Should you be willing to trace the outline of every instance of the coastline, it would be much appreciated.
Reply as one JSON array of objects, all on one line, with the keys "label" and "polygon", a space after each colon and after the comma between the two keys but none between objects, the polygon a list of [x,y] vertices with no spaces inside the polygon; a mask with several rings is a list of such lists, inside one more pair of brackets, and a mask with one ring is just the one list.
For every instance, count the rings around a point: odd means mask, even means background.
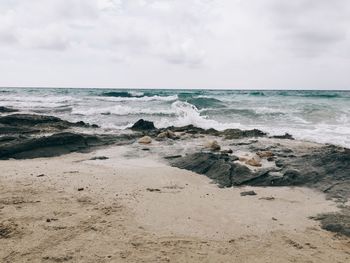
[{"label": "coastline", "polygon": [[54,117],[10,112],[0,117],[0,164],[1,168],[0,185],[0,244],[3,248],[0,257],[4,262],[21,262],[25,260],[37,262],[258,262],[328,262],[332,261],[347,262],[350,257],[348,199],[350,193],[348,167],[349,149],[334,146],[295,140],[288,134],[271,137],[258,130],[244,130],[232,129],[221,131],[203,129],[192,126],[156,129],[152,122],[140,120],[131,129],[120,134],[100,134],[92,132],[98,127],[82,122],[73,123]]}]

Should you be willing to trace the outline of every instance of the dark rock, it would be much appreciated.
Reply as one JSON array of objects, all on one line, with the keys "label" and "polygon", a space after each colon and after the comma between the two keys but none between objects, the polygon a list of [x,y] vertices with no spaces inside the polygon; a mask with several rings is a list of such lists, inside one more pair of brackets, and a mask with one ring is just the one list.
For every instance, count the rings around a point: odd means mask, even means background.
[{"label": "dark rock", "polygon": [[272,136],[272,138],[281,139],[285,139],[294,140],[293,136],[287,133],[283,134],[285,135],[278,135]]},{"label": "dark rock", "polygon": [[79,191],[84,191],[84,188],[80,188],[76,189]]},{"label": "dark rock", "polygon": [[98,157],[94,157],[89,160],[105,160],[110,159],[108,157],[104,156],[96,156]]},{"label": "dark rock", "polygon": [[336,213],[332,213],[322,214],[315,217],[312,218],[321,222],[321,227],[326,230],[350,237],[350,208],[346,208],[348,209],[344,209],[340,212]]},{"label": "dark rock", "polygon": [[180,158],[183,156],[181,155],[173,155],[171,156],[165,156],[164,159],[169,159],[167,160],[173,159]]},{"label": "dark rock", "polygon": [[221,136],[225,137],[225,139],[236,139],[250,137],[262,137],[266,136],[266,133],[256,129],[250,130],[231,129],[230,129],[227,129],[220,133]]},{"label": "dark rock", "polygon": [[145,131],[154,130],[156,129],[153,122],[148,121],[141,119],[137,121],[131,128],[132,130],[139,131]]},{"label": "dark rock", "polygon": [[306,154],[296,156],[293,158],[283,158],[276,160],[276,164],[277,168],[259,169],[255,172],[251,170],[247,167],[236,162],[227,155],[210,153],[194,153],[172,161],[171,165],[184,169],[190,170],[207,176],[217,182],[220,186],[229,187],[235,185],[270,186],[305,186],[315,188],[325,192],[331,197],[337,197],[350,198],[350,150],[333,146],[324,146],[310,151]]},{"label": "dark rock", "polygon": [[150,192],[159,192],[162,190],[155,188],[147,188],[146,190]]},{"label": "dark rock", "polygon": [[76,123],[68,122],[56,117],[51,116],[28,114],[13,114],[9,115],[0,117],[0,134],[19,134],[28,133],[26,134],[44,132],[61,131],[69,128],[78,127],[91,127],[90,125],[85,123],[81,121]]},{"label": "dark rock", "polygon": [[10,158],[21,159],[43,157],[49,157],[56,156],[68,153],[75,151],[82,151],[92,147],[109,144],[115,142],[116,138],[107,136],[99,136],[82,134],[66,133],[60,133],[49,136],[45,136],[37,138],[30,138],[18,140],[11,141],[7,143],[0,144],[0,159],[6,159]]},{"label": "dark rock", "polygon": [[241,192],[240,195],[243,196],[253,196],[257,195],[255,191],[243,191],[245,192]]},{"label": "dark rock", "polygon": [[203,153],[194,153],[171,161],[171,165],[182,169],[186,169],[201,174],[203,174],[214,180],[221,187],[230,187],[233,185],[239,185],[243,182],[251,179],[257,176],[247,167],[234,162],[239,158],[235,156],[229,156],[225,154]]},{"label": "dark rock", "polygon": [[0,113],[11,113],[19,111],[15,109],[2,106],[0,106]]}]

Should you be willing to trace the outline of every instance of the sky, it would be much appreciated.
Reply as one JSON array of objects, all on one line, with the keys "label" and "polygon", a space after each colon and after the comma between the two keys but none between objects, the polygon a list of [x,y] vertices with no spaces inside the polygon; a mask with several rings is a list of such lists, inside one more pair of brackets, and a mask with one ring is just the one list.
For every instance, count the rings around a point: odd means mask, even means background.
[{"label": "sky", "polygon": [[264,89],[350,89],[350,0],[125,0],[0,0],[0,86],[63,87],[156,88]]}]

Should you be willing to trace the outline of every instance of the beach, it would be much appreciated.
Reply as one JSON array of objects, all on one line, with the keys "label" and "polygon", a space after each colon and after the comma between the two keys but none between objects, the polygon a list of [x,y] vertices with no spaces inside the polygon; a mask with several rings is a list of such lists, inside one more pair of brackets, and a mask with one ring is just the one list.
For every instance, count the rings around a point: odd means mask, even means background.
[{"label": "beach", "polygon": [[[155,122],[142,118],[122,129],[112,129],[102,125],[104,114],[99,115],[100,123],[96,124],[83,117],[79,119],[64,118],[51,109],[41,113],[37,111],[35,104],[33,109],[0,106],[0,262],[15,262],[348,262],[350,258],[350,149],[340,143],[332,144],[297,138],[288,132],[275,134],[254,128],[250,129],[201,127],[192,124],[161,127]],[[212,124],[217,122],[202,118]]]},{"label": "beach", "polygon": [[[201,175],[171,167],[153,158],[130,158],[124,157],[128,147],[113,147],[85,154],[75,153],[58,157],[40,159],[1,161],[1,185],[0,214],[2,219],[1,226],[7,228],[8,233],[6,237],[0,239],[1,247],[0,257],[3,262],[21,262],[25,261],[38,262],[347,262],[349,258],[349,238],[336,236],[331,233],[321,229],[318,222],[307,218],[319,213],[338,211],[334,202],[325,200],[325,196],[313,190],[302,188],[243,187],[222,189],[211,183],[209,179]],[[240,191],[256,190],[257,196],[240,196]],[[97,156],[108,156],[109,160],[89,160]]]}]

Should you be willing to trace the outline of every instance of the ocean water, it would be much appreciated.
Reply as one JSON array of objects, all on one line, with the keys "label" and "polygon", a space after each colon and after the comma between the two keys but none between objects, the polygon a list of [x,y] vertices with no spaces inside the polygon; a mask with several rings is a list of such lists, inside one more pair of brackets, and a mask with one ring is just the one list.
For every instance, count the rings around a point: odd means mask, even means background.
[{"label": "ocean water", "polygon": [[136,121],[141,118],[153,121],[157,127],[180,126],[191,124],[204,128],[213,128],[220,130],[231,128],[251,129],[255,128],[260,129],[272,135],[291,133],[295,138],[324,143],[330,143],[343,146],[350,147],[350,91],[265,91],[229,90],[121,90],[111,89],[74,89],[58,88],[54,89],[30,88],[23,89],[15,88],[1,88],[0,93],[0,106],[14,107],[26,112],[53,115],[72,121],[82,121],[99,124],[104,132],[117,132],[130,126]]}]

